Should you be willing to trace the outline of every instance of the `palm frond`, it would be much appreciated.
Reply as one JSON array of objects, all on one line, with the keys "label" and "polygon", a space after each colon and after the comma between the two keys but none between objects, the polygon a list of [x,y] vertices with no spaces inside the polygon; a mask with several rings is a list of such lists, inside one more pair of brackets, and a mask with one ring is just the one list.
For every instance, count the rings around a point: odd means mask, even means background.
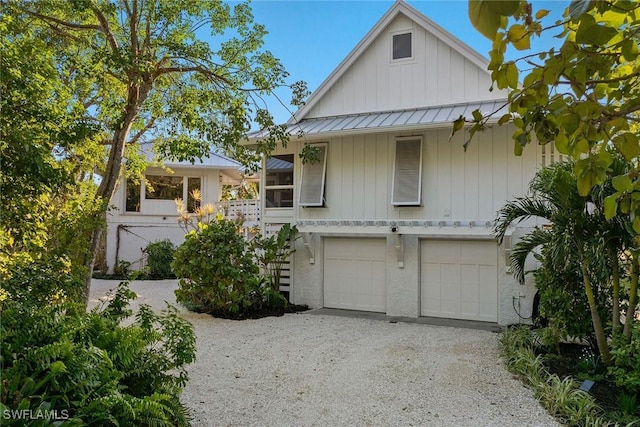
[{"label": "palm frond", "polygon": [[501,243],[508,229],[512,223],[518,223],[532,217],[540,217],[550,220],[553,216],[555,212],[554,208],[543,201],[539,199],[531,197],[520,197],[508,202],[498,211],[498,216],[495,222],[493,233],[497,236],[500,243]]},{"label": "palm frond", "polygon": [[511,251],[510,258],[510,263],[515,277],[520,283],[524,283],[524,277],[527,272],[525,269],[526,261],[529,255],[535,251],[539,247],[548,244],[553,234],[549,231],[537,228],[521,238]]}]

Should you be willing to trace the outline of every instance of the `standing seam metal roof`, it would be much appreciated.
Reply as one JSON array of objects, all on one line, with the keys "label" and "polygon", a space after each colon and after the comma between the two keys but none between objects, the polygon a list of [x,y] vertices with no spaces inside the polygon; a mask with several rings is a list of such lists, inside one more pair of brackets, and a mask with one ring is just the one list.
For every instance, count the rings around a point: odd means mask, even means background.
[{"label": "standing seam metal roof", "polygon": [[[287,130],[293,134],[301,132],[307,135],[315,135],[345,132],[369,131],[374,130],[386,131],[400,129],[404,127],[418,127],[422,125],[430,127],[439,126],[449,126],[455,120],[462,116],[468,119],[472,119],[472,112],[477,109],[485,115],[490,114],[495,120],[508,112],[506,100],[490,100],[477,102],[409,109],[405,110],[378,112],[373,112],[318,118],[303,119],[299,123],[290,125]],[[250,138],[261,138],[267,135],[265,131],[251,133]]]}]

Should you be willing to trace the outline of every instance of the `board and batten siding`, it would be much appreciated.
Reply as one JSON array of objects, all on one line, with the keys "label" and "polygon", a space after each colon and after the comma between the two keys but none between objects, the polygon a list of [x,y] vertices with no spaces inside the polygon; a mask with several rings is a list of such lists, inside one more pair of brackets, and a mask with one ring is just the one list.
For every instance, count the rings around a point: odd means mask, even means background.
[{"label": "board and batten siding", "polygon": [[[513,154],[513,143],[510,136],[514,128],[495,126],[475,136],[465,153],[462,144],[462,134],[450,140],[450,129],[430,130],[419,133],[371,134],[331,138],[327,140],[326,193],[326,206],[321,208],[308,208],[296,207],[295,218],[302,219],[363,220],[414,219],[440,221],[494,221],[497,212],[506,201],[527,193],[530,181],[540,164],[541,148],[534,143],[526,147],[522,156],[518,157]],[[422,173],[422,206],[392,206],[391,200],[393,168],[396,138],[403,136],[423,136]]]},{"label": "board and batten siding", "polygon": [[[367,112],[396,110],[457,103],[474,100],[500,99],[505,98],[504,92],[496,90],[490,93],[491,82],[489,73],[479,67],[422,27],[401,14],[385,30],[362,54],[309,112],[304,118],[323,117]],[[394,62],[391,59],[391,47],[392,33],[413,30],[415,48],[414,59]]]}]

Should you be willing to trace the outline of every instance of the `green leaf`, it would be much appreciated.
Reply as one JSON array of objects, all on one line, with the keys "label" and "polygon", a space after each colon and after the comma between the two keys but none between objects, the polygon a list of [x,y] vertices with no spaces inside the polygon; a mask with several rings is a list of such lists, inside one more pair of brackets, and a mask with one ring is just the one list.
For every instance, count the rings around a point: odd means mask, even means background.
[{"label": "green leaf", "polygon": [[634,184],[630,178],[626,175],[620,175],[612,178],[612,185],[618,192],[622,193],[631,192],[634,188]]},{"label": "green leaf", "polygon": [[618,203],[618,199],[619,195],[617,193],[606,197],[604,201],[604,210],[605,218],[608,220],[612,218],[616,215],[617,211]]},{"label": "green leaf", "polygon": [[565,133],[561,132],[556,137],[555,142],[555,146],[559,153],[567,155],[570,155],[571,153],[569,146],[568,138],[567,137]]},{"label": "green leaf", "polygon": [[502,22],[502,16],[491,7],[492,0],[471,0],[468,4],[468,13],[470,21],[476,30],[489,39],[493,41],[500,27]]},{"label": "green leaf", "polygon": [[535,17],[538,20],[542,19],[548,15],[549,14],[549,10],[543,9],[541,9],[536,12]]},{"label": "green leaf", "polygon": [[488,1],[489,8],[494,12],[503,16],[509,16],[514,14],[518,9],[521,2],[517,0],[504,0],[498,1],[492,0],[494,1]]},{"label": "green leaf", "polygon": [[578,160],[575,164],[575,171],[577,178],[577,185],[579,194],[584,197],[588,195],[593,187],[604,182],[607,176],[606,171],[613,161],[613,159],[611,155],[605,151],[603,151],[585,158]]},{"label": "green leaf", "polygon": [[508,64],[507,62],[506,75],[506,79],[509,87],[513,89],[517,89],[518,88],[518,84],[519,72],[514,62],[509,62]]},{"label": "green leaf", "polygon": [[634,219],[633,224],[633,228],[636,233],[640,234],[640,216],[636,216]]},{"label": "green leaf", "polygon": [[55,361],[50,365],[50,369],[53,374],[64,373],[62,372],[67,372],[67,369],[65,365],[62,361]]},{"label": "green leaf", "polygon": [[625,132],[613,138],[614,145],[619,152],[628,160],[632,160],[640,156],[640,144],[637,136],[630,132]]},{"label": "green leaf", "polygon": [[583,44],[601,46],[606,45],[612,38],[618,34],[618,30],[608,26],[591,23],[584,21],[586,22],[581,23],[576,33],[576,43]]},{"label": "green leaf", "polygon": [[509,122],[510,121],[512,117],[511,114],[507,113],[508,114],[504,114],[498,121],[498,125],[502,125]]},{"label": "green leaf", "polygon": [[513,24],[509,29],[507,35],[508,40],[512,43],[515,48],[519,50],[525,50],[530,48],[530,34],[523,25],[517,24]]},{"label": "green leaf", "polygon": [[457,132],[463,129],[465,122],[465,118],[461,115],[458,119],[454,120],[453,125],[451,136],[452,136]]},{"label": "green leaf", "polygon": [[621,51],[624,59],[630,62],[634,61],[638,56],[639,52],[637,44],[634,39],[628,39],[622,44]]},{"label": "green leaf", "polygon": [[521,156],[523,152],[523,146],[517,141],[515,141],[514,144],[514,155],[519,156]]}]

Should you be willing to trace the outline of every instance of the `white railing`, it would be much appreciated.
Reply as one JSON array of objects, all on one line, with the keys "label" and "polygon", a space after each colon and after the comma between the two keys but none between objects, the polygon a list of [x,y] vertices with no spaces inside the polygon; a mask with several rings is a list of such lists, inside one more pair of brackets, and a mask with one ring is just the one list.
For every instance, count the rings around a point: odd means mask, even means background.
[{"label": "white railing", "polygon": [[234,220],[242,216],[244,220],[244,225],[251,227],[254,226],[258,226],[260,222],[260,200],[254,199],[248,199],[244,200],[237,200],[219,201],[217,204],[219,209],[224,215],[225,219]]}]

